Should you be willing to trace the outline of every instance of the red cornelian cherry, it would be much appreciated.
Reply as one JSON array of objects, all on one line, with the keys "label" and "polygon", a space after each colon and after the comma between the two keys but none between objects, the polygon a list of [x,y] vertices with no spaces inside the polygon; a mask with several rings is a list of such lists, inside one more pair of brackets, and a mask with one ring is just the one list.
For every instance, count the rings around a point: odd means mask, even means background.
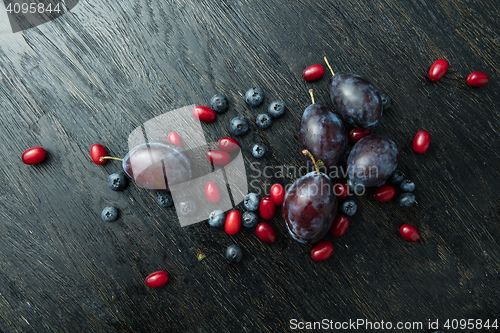
[{"label": "red cornelian cherry", "polygon": [[196,106],[193,110],[193,116],[197,119],[203,122],[207,122],[209,123],[215,121],[216,117],[216,112],[210,108],[205,106]]},{"label": "red cornelian cherry", "polygon": [[436,82],[443,78],[444,76],[447,72],[449,68],[449,62],[444,59],[440,59],[433,63],[433,64],[430,68],[428,74],[429,81]]},{"label": "red cornelian cherry", "polygon": [[216,203],[220,200],[221,196],[221,193],[219,188],[216,183],[212,182],[207,182],[204,187],[204,192],[207,199],[209,201],[212,203]]},{"label": "red cornelian cherry", "polygon": [[151,288],[158,288],[163,286],[168,282],[169,278],[168,274],[164,271],[157,271],[150,274],[146,277],[145,282],[146,286],[150,287]]},{"label": "red cornelian cherry", "polygon": [[276,232],[272,226],[265,222],[262,222],[257,225],[256,229],[256,233],[259,239],[264,242],[268,244],[273,244],[276,240],[277,236]]},{"label": "red cornelian cherry", "polygon": [[181,138],[178,133],[174,132],[172,132],[168,134],[167,138],[169,142],[177,146],[182,148],[183,147],[183,143]]},{"label": "red cornelian cherry", "polygon": [[230,235],[234,235],[238,233],[240,231],[242,223],[241,217],[241,213],[240,212],[235,210],[232,210],[227,214],[224,226],[225,230],[226,233]]},{"label": "red cornelian cherry", "polygon": [[270,190],[270,196],[272,200],[275,204],[277,206],[282,206],[283,202],[284,202],[285,192],[285,191],[282,185],[280,184],[273,184]]},{"label": "red cornelian cherry", "polygon": [[224,166],[228,164],[231,160],[231,156],[227,152],[220,150],[209,150],[206,154],[207,159],[212,163],[219,166]]},{"label": "red cornelian cherry", "polygon": [[377,201],[382,202],[386,202],[391,200],[395,197],[396,193],[396,191],[393,187],[389,185],[385,185],[380,187],[375,190],[374,195],[374,199]]},{"label": "red cornelian cherry", "polygon": [[21,157],[24,164],[31,165],[33,165],[38,164],[45,160],[46,156],[46,152],[44,148],[40,147],[33,147],[24,151]]},{"label": "red cornelian cherry", "polygon": [[335,183],[333,188],[334,190],[334,195],[335,195],[340,198],[345,198],[348,196],[349,192],[349,188],[346,184],[340,183]]},{"label": "red cornelian cherry", "polygon": [[273,200],[269,197],[263,197],[260,202],[259,207],[259,212],[262,218],[267,220],[272,218],[274,216],[275,212],[275,204]]},{"label": "red cornelian cherry", "polygon": [[225,138],[221,138],[218,142],[218,145],[219,149],[226,152],[231,153],[238,151],[240,149],[240,145],[238,141],[233,138],[227,137],[223,137]]},{"label": "red cornelian cherry", "polygon": [[322,261],[327,259],[332,256],[332,255],[334,251],[334,247],[332,243],[328,241],[323,241],[318,244],[312,249],[311,254],[312,259],[316,261]]},{"label": "red cornelian cherry", "polygon": [[90,149],[90,155],[94,163],[100,165],[104,164],[108,160],[102,158],[107,156],[107,154],[106,150],[104,146],[100,144],[93,144]]},{"label": "red cornelian cherry", "polygon": [[334,236],[336,237],[340,237],[344,235],[347,230],[349,226],[349,218],[344,215],[340,214],[335,217],[335,218],[330,229],[330,233]]},{"label": "red cornelian cherry", "polygon": [[310,66],[305,69],[304,70],[302,74],[305,81],[314,81],[319,79],[323,77],[325,72],[325,70],[323,66],[319,64],[315,64]]},{"label": "red cornelian cherry", "polygon": [[403,224],[400,228],[399,232],[402,237],[408,241],[413,242],[417,242],[419,241],[421,237],[419,231],[414,226],[407,224]]},{"label": "red cornelian cherry", "polygon": [[371,134],[371,130],[370,129],[354,128],[350,131],[349,136],[350,141],[354,143],[358,141],[364,137],[369,135]]},{"label": "red cornelian cherry", "polygon": [[486,73],[478,71],[474,72],[473,72],[468,75],[466,80],[467,84],[473,87],[478,87],[486,85],[489,81],[489,77]]},{"label": "red cornelian cherry", "polygon": [[418,131],[414,138],[413,143],[413,150],[418,153],[424,153],[428,150],[430,143],[430,134],[425,130],[421,130],[419,131]]}]

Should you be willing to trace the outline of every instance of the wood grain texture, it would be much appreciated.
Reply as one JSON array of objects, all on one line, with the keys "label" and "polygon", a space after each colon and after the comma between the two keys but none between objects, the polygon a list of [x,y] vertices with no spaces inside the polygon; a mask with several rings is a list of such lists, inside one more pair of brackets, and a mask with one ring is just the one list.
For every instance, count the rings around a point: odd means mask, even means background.
[{"label": "wood grain texture", "polygon": [[[436,0],[316,1],[164,1],[150,0],[103,2],[85,0],[59,19],[21,33],[0,30],[0,260],[0,331],[11,332],[128,332],[290,332],[290,320],[309,321],[362,319],[397,322],[456,319],[500,319],[500,250],[499,91],[500,15],[496,1]],[[400,147],[400,168],[416,182],[417,206],[403,210],[393,202],[382,204],[371,199],[372,190],[355,200],[360,207],[344,237],[337,239],[327,236],[335,245],[335,255],[327,261],[318,264],[310,258],[311,247],[292,241],[279,214],[271,221],[280,238],[272,246],[262,243],[250,229],[231,237],[202,223],[181,229],[174,210],[158,207],[155,195],[132,184],[123,192],[112,192],[106,185],[107,176],[121,167],[112,161],[100,167],[91,162],[88,151],[92,143],[102,143],[111,155],[124,156],[128,150],[128,133],[149,119],[184,105],[194,104],[207,105],[213,93],[227,94],[231,107],[212,124],[202,124],[209,143],[229,134],[228,122],[239,113],[251,120],[251,133],[240,139],[247,167],[254,162],[249,149],[254,142],[262,142],[270,149],[257,169],[273,173],[267,180],[248,167],[249,189],[264,190],[277,181],[285,185],[295,181],[294,175],[278,176],[279,166],[302,166],[305,158],[298,152],[297,133],[303,109],[310,104],[307,89],[313,88],[317,102],[330,106],[327,83],[329,75],[317,82],[307,83],[300,78],[303,68],[322,61],[327,56],[334,70],[359,73],[392,98],[393,105],[373,132],[391,137]],[[265,131],[255,126],[254,118],[275,98],[287,103],[287,113]],[[19,158],[26,148],[41,145],[50,153],[46,162],[36,166],[24,166]],[[440,57],[451,62],[449,74],[436,84],[425,79],[430,64]],[[410,144],[415,133],[422,128],[431,132],[432,145],[425,155],[413,154]],[[265,105],[255,110],[245,106],[244,92],[253,85],[262,87],[266,94]],[[144,277],[156,270],[167,270],[171,279],[166,287],[154,290],[144,286]],[[492,82],[476,90],[464,85],[465,77],[475,69],[489,73]],[[406,243],[397,232],[403,222],[419,227],[423,240],[417,244]],[[241,245],[246,257],[239,265],[230,265],[222,255],[231,242]],[[106,205],[115,205],[121,212],[117,223],[103,223],[99,216]],[[203,261],[196,260],[197,249],[208,255]],[[429,332],[426,327],[406,332]]]}]

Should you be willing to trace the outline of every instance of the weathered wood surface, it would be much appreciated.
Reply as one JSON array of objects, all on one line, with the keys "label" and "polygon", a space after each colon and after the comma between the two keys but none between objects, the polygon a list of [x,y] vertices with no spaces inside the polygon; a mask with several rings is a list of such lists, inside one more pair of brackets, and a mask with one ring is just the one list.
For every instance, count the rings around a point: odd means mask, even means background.
[{"label": "weathered wood surface", "polygon": [[[86,0],[55,21],[14,35],[3,26],[0,38],[0,220],[0,332],[138,332],[199,332],[290,331],[290,320],[306,321],[367,319],[373,322],[423,322],[425,327],[406,332],[429,332],[428,319],[500,319],[499,136],[500,91],[498,87],[500,13],[497,1],[323,1],[128,1],[101,2]],[[271,222],[280,236],[276,244],[266,246],[248,229],[232,237],[203,223],[181,229],[172,210],[159,208],[155,194],[132,185],[119,194],[106,188],[107,175],[121,168],[116,162],[100,166],[91,163],[88,152],[91,143],[103,143],[114,156],[123,156],[128,150],[126,138],[132,130],[152,117],[188,104],[207,104],[210,97],[218,92],[228,95],[232,107],[213,124],[204,125],[207,141],[228,135],[227,124],[238,113],[253,119],[266,106],[251,111],[241,95],[254,84],[266,90],[266,105],[275,98],[284,100],[289,112],[265,131],[252,124],[251,132],[240,141],[246,147],[259,140],[271,149],[260,166],[301,165],[304,161],[297,148],[297,132],[302,111],[309,104],[308,89],[313,87],[317,101],[330,106],[326,76],[319,82],[307,84],[301,79],[301,71],[310,64],[321,63],[325,54],[335,70],[362,74],[393,99],[393,106],[373,132],[390,136],[400,147],[400,166],[415,182],[418,205],[403,210],[394,203],[377,203],[367,195],[356,199],[360,207],[346,235],[338,240],[328,235],[337,250],[327,262],[313,263],[309,254],[311,247],[291,240],[278,213]],[[49,159],[39,166],[24,166],[19,157],[26,148],[39,145],[48,149]],[[450,60],[450,72],[439,83],[430,83],[425,76],[430,64],[440,57]],[[422,156],[411,151],[411,140],[418,129],[428,129],[432,138],[431,149]],[[144,276],[155,270],[167,270],[171,278],[167,286],[156,290],[144,287]],[[476,69],[489,73],[492,82],[476,90],[464,85],[465,76]],[[405,242],[397,232],[403,222],[418,226],[423,240],[416,244]],[[237,265],[227,263],[222,253],[230,243],[238,243],[245,251],[245,260]],[[122,211],[119,221],[108,225],[99,219],[101,209],[111,203]],[[294,178],[271,178],[260,182],[290,184]],[[209,256],[203,261],[196,260],[197,249]],[[244,151],[247,166],[254,160],[248,150]]]}]

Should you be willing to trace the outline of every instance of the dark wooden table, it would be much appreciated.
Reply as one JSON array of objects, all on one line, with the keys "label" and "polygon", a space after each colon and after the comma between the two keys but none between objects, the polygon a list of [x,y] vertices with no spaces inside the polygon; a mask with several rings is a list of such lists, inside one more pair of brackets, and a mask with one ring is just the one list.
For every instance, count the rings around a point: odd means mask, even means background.
[{"label": "dark wooden table", "polygon": [[[474,326],[481,320],[491,324],[500,319],[500,226],[499,90],[500,14],[497,1],[424,1],[232,1],[83,1],[54,21],[13,34],[2,6],[0,45],[0,219],[0,332],[266,332],[294,331],[320,321],[324,328],[360,320],[369,321],[358,327],[331,331],[375,332],[379,324],[391,322],[394,332],[435,332],[429,323],[439,321],[439,328],[451,333],[445,320],[474,320],[469,332],[490,331]],[[229,97],[231,109],[203,128],[208,141],[229,135],[228,121],[240,113],[251,120],[251,132],[240,140],[247,166],[255,160],[248,150],[253,142],[263,142],[269,149],[260,166],[302,165],[304,160],[298,149],[297,134],[302,112],[309,104],[308,88],[314,89],[317,102],[330,106],[327,74],[319,82],[307,83],[301,77],[302,70],[327,56],[334,70],[359,73],[392,98],[393,105],[372,132],[388,136],[400,146],[399,166],[416,184],[417,205],[404,209],[393,203],[374,202],[371,188],[365,196],[354,198],[360,207],[342,238],[325,237],[335,245],[335,255],[320,264],[309,257],[312,246],[298,243],[289,237],[279,210],[270,222],[278,232],[278,241],[271,245],[263,244],[250,229],[231,236],[202,222],[181,229],[174,209],[162,209],[156,202],[156,194],[132,184],[123,192],[110,191],[106,183],[108,175],[121,169],[119,162],[96,166],[89,158],[89,146],[101,142],[113,156],[125,156],[129,132],[151,118],[189,104],[208,105],[211,95],[221,92]],[[267,130],[258,129],[253,120],[276,98],[287,103],[288,112]],[[44,164],[25,166],[19,156],[31,146],[43,146],[50,154]],[[430,65],[441,57],[451,63],[447,77],[434,84],[425,77]],[[415,154],[410,146],[414,135],[421,128],[429,131],[433,140],[427,154]],[[244,91],[253,86],[260,86],[266,93],[265,105],[253,110],[244,104]],[[167,270],[171,279],[163,288],[151,289],[144,286],[144,278],[155,270]],[[401,238],[397,230],[404,222],[417,226],[423,237],[419,243],[410,243]],[[474,70],[490,74],[490,84],[475,89],[465,85],[465,77]],[[225,248],[234,242],[244,249],[244,261],[231,265],[224,257]],[[121,213],[118,222],[106,223],[100,219],[100,211],[109,204],[118,207]],[[273,177],[256,179],[261,189],[274,183],[290,184],[294,177]],[[398,322],[414,327],[396,330]],[[199,262],[198,250],[208,256]]]}]

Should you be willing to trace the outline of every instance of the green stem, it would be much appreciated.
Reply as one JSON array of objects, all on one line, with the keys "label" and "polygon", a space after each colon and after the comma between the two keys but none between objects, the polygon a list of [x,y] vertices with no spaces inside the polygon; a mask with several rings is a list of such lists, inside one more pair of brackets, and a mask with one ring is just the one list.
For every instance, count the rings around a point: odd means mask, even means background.
[{"label": "green stem", "polygon": [[317,161],[315,159],[313,155],[307,150],[304,150],[301,152],[305,155],[309,156],[311,159],[315,167],[317,174],[320,174]]}]

